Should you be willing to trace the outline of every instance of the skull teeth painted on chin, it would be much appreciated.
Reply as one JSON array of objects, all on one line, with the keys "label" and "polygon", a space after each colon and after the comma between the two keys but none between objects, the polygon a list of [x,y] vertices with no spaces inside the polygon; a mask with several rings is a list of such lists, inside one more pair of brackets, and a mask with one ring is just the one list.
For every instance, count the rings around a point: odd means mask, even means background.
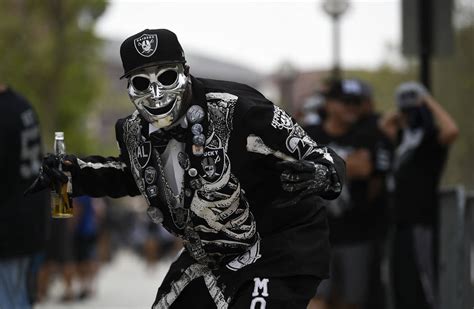
[{"label": "skull teeth painted on chin", "polygon": [[137,104],[136,107],[137,109],[145,120],[150,123],[157,128],[163,128],[169,126],[174,123],[178,116],[179,112],[179,108],[181,100],[177,97],[173,102],[163,107],[153,109],[153,108],[148,107],[141,104]]},{"label": "skull teeth painted on chin", "polygon": [[143,108],[151,114],[159,117],[160,116],[164,117],[167,113],[168,113],[175,107],[177,100],[176,98],[174,101],[169,103],[164,106],[155,108],[148,107],[144,105]]}]

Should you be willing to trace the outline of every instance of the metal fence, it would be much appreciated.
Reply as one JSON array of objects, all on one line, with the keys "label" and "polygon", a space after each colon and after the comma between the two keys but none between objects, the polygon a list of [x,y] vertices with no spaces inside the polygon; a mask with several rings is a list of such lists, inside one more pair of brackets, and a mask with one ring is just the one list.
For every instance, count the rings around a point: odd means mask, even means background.
[{"label": "metal fence", "polygon": [[439,309],[473,309],[473,285],[471,271],[471,264],[473,259],[471,255],[473,247],[473,234],[474,192],[466,192],[462,186],[442,190],[440,197],[440,228],[439,233],[440,237],[439,250]]}]

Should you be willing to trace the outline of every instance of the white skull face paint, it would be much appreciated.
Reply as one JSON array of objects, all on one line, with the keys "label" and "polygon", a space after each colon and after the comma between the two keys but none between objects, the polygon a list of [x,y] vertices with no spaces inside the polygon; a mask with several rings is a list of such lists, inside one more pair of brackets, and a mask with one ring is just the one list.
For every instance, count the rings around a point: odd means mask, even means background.
[{"label": "white skull face paint", "polygon": [[168,64],[155,66],[144,69],[130,76],[129,79],[128,91],[130,99],[144,119],[158,128],[167,127],[177,120],[181,111],[183,104],[183,99],[189,80],[184,71],[184,65],[180,63],[176,64]]}]

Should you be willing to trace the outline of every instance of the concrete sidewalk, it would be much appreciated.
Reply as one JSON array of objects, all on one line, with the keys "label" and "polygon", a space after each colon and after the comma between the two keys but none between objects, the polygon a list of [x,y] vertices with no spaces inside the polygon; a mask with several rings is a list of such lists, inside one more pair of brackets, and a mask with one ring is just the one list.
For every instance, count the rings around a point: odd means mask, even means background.
[{"label": "concrete sidewalk", "polygon": [[150,308],[154,300],[158,287],[163,279],[171,263],[171,260],[161,261],[151,267],[147,266],[142,259],[130,251],[119,251],[111,263],[102,266],[97,277],[96,284],[96,293],[92,298],[82,301],[78,301],[63,303],[60,302],[60,298],[63,292],[63,285],[55,279],[50,289],[48,299],[44,302],[35,306],[34,309],[57,309],[61,308],[82,309],[101,309],[116,308],[121,309]]}]

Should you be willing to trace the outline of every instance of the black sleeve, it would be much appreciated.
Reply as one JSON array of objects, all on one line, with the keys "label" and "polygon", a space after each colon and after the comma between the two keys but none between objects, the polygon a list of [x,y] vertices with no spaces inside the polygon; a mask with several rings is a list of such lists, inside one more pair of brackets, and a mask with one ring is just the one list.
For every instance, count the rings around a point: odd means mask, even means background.
[{"label": "black sleeve", "polygon": [[[283,160],[306,160],[327,166],[336,176],[341,188],[343,184],[345,176],[345,162],[331,149],[327,147],[319,145],[309,137],[302,127],[283,110],[277,106],[270,103],[266,104],[255,104],[248,110],[244,118],[244,124],[250,132],[247,142],[247,150],[253,152],[264,154],[271,154]],[[320,196],[329,199],[333,199],[337,197],[340,192],[329,191]]]},{"label": "black sleeve", "polygon": [[133,178],[129,165],[129,161],[127,152],[122,140],[122,122],[120,119],[116,124],[116,135],[120,151],[119,157],[112,157],[90,156],[77,159],[72,170],[73,196],[88,195],[94,197],[108,196],[116,198],[118,197],[139,195],[140,192]]}]

